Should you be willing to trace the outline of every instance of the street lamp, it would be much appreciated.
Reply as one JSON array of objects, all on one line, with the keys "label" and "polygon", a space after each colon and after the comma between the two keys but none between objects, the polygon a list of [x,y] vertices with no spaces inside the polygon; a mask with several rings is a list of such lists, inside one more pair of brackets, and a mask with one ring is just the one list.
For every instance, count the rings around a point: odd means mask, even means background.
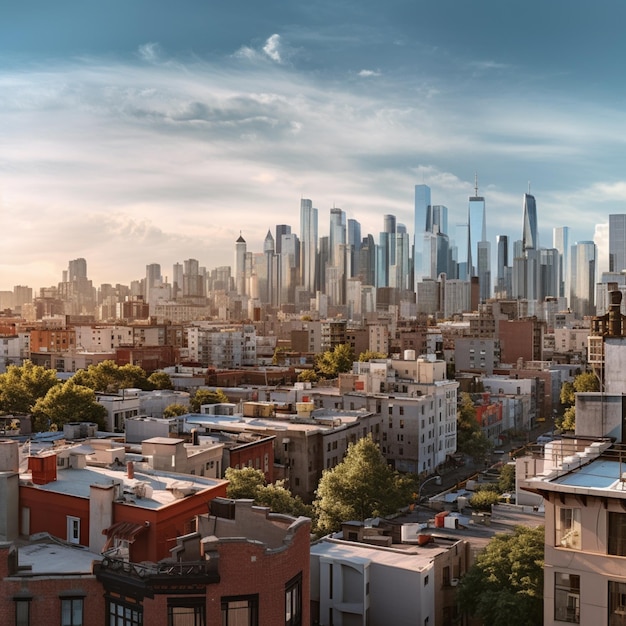
[{"label": "street lamp", "polygon": [[417,503],[420,504],[421,502],[421,495],[423,487],[430,482],[434,480],[438,486],[441,486],[442,482],[441,476],[440,475],[436,475],[427,479],[422,483],[420,484],[418,492]]}]

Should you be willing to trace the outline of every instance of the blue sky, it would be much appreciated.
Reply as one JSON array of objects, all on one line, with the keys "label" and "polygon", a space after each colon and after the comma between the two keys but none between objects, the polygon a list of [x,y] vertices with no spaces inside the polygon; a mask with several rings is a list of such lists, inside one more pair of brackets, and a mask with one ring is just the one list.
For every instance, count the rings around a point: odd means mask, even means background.
[{"label": "blue sky", "polygon": [[392,213],[413,232],[413,185],[430,184],[434,203],[448,206],[450,224],[464,220],[476,172],[486,201],[489,237],[507,233],[513,240],[521,238],[522,196],[530,184],[537,201],[541,245],[550,246],[552,227],[570,225],[573,241],[604,237],[609,214],[626,212],[624,76],[626,5],[619,1],[483,2],[442,1],[224,2],[134,0],[50,2],[41,0],[0,6],[0,227],[3,234],[0,261],[0,290],[24,283],[36,288],[58,283],[69,259],[85,257],[94,283],[125,282],[144,276],[146,263],[161,262],[163,275],[171,276],[171,264],[192,257],[208,268],[232,263],[235,241],[241,229],[251,251],[261,251],[265,233],[277,223],[288,223],[298,233],[300,197],[311,198],[320,213],[320,234],[327,234],[329,208],[339,206],[377,237],[384,213]]}]

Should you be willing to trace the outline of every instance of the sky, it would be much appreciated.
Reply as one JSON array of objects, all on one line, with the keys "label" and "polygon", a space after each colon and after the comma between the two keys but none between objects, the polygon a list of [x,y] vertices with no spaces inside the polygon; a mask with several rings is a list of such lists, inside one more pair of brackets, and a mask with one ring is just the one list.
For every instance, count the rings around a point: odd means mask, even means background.
[{"label": "sky", "polygon": [[340,207],[378,239],[384,214],[391,213],[413,233],[414,185],[429,184],[433,203],[448,206],[450,224],[465,221],[475,177],[486,202],[489,240],[502,233],[521,240],[523,194],[529,190],[536,197],[541,246],[551,247],[553,227],[570,226],[570,242],[606,238],[608,214],[626,212],[625,38],[626,4],[618,0],[487,1],[359,0],[232,0],[228,3],[203,0],[31,0],[0,5],[0,290],[57,285],[70,259],[84,257],[93,283],[125,283],[145,277],[145,265],[158,262],[171,281],[172,264],[193,257],[208,269],[233,263],[235,241],[241,232],[251,252],[262,252],[264,235],[277,224],[290,224],[298,234],[300,198],[310,198],[319,211],[320,235],[328,234],[329,208]]}]

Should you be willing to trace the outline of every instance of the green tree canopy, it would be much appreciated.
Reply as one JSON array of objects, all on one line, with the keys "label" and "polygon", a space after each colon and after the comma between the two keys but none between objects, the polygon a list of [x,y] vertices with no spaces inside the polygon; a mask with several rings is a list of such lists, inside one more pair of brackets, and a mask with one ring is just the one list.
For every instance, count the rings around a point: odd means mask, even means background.
[{"label": "green tree canopy", "polygon": [[315,369],[319,376],[323,378],[334,378],[340,373],[349,372],[352,368],[354,357],[353,350],[349,344],[342,344],[337,346],[332,350],[328,350],[315,356]]},{"label": "green tree canopy", "polygon": [[152,389],[161,390],[171,390],[174,388],[170,376],[166,372],[160,371],[156,371],[149,375],[147,380],[150,385]]},{"label": "green tree canopy", "polygon": [[163,413],[163,417],[167,418],[179,416],[189,413],[189,407],[179,403],[174,403],[169,405],[164,409]]},{"label": "green tree canopy", "polygon": [[0,411],[7,413],[30,413],[38,399],[44,397],[50,389],[60,384],[56,371],[35,365],[27,359],[22,366],[10,365],[5,373],[0,374]]},{"label": "green tree canopy", "polygon": [[408,503],[415,487],[412,481],[391,470],[381,453],[377,444],[368,436],[349,446],[343,461],[333,468],[324,471],[317,488],[314,504],[318,532],[325,534],[338,530],[344,521],[357,520],[362,521],[369,517],[389,515]]},{"label": "green tree canopy", "polygon": [[106,408],[97,402],[95,393],[92,389],[76,384],[73,378],[62,384],[51,388],[44,397],[36,401],[33,412],[38,430],[45,430],[49,428],[49,424],[53,424],[60,428],[68,422],[95,422],[101,430],[105,428],[105,418],[107,414]]},{"label": "green tree canopy", "polygon": [[204,389],[198,389],[190,400],[190,411],[196,413],[200,412],[201,406],[207,404],[229,403],[228,398],[221,389],[214,390]]},{"label": "green tree canopy", "polygon": [[296,516],[312,517],[313,513],[312,506],[305,504],[300,497],[293,495],[284,485],[283,481],[277,481],[277,483],[266,485],[263,471],[250,467],[245,467],[240,469],[226,468],[225,477],[229,482],[227,489],[227,497],[235,499],[239,498],[252,499],[259,505],[269,507],[273,512]]},{"label": "green tree canopy", "polygon": [[225,471],[225,477],[229,482],[226,493],[228,498],[239,499],[256,499],[258,488],[265,485],[265,475],[261,470],[250,467],[245,467],[238,469],[228,467]]},{"label": "green tree canopy", "polygon": [[476,409],[469,393],[463,392],[461,395],[457,416],[457,451],[470,456],[476,461],[482,461],[491,449],[492,445],[483,433],[476,418]]},{"label": "green tree canopy", "polygon": [[314,383],[318,381],[318,376],[314,369],[305,369],[298,373],[297,380],[299,382],[309,382]]},{"label": "green tree canopy", "polygon": [[580,374],[575,377],[573,382],[567,381],[563,383],[560,393],[560,402],[566,407],[562,416],[556,419],[555,423],[558,428],[567,431],[575,431],[575,393],[595,392],[599,391],[600,387],[598,377],[592,372],[588,371]]},{"label": "green tree canopy", "polygon": [[484,489],[475,492],[471,497],[469,501],[470,506],[475,509],[481,511],[487,511],[491,510],[492,505],[498,503],[501,494],[494,490]]},{"label": "green tree canopy", "polygon": [[543,623],[543,579],[544,533],[543,527],[531,528],[519,526],[512,535],[499,534],[492,539],[483,552],[479,554],[474,564],[461,580],[457,597],[461,611],[478,618],[491,626],[536,626]]},{"label": "green tree canopy", "polygon": [[367,350],[359,354],[358,361],[363,362],[378,359],[386,359],[387,355],[383,353]]},{"label": "green tree canopy", "polygon": [[502,467],[498,483],[498,489],[500,493],[515,492],[515,480],[516,476],[515,471],[515,464],[506,464]]},{"label": "green tree canopy", "polygon": [[95,365],[91,365],[85,370],[78,370],[73,377],[77,384],[87,387],[97,392],[108,393],[117,393],[120,389],[135,388],[145,390],[149,390],[151,386],[146,377],[146,372],[141,368],[137,366],[129,364],[118,366],[113,360],[107,360]]}]

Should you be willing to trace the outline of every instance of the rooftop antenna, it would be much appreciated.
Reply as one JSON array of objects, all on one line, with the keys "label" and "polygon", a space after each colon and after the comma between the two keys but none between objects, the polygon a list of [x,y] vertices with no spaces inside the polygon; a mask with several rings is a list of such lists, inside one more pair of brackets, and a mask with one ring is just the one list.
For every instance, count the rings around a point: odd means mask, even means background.
[{"label": "rooftop antenna", "polygon": [[475,192],[475,197],[478,197],[478,185],[477,174],[475,171],[475,188],[474,186]]},{"label": "rooftop antenna", "polygon": [[528,182],[528,192],[529,196],[531,192],[531,184],[529,180]]}]

